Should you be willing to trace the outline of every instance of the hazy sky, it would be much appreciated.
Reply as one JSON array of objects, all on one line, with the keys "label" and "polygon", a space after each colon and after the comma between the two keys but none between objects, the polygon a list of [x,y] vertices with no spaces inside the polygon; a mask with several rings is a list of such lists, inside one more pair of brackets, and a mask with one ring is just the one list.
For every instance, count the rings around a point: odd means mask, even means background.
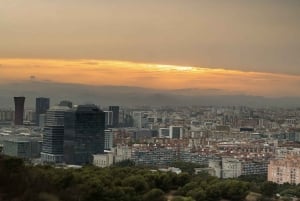
[{"label": "hazy sky", "polygon": [[34,79],[45,81],[99,85],[117,85],[138,86],[150,88],[180,89],[185,88],[216,89],[224,90],[228,93],[239,93],[255,95],[280,96],[300,96],[300,0],[1,0],[0,5],[0,83],[16,82]]},{"label": "hazy sky", "polygon": [[252,72],[246,72],[234,70],[215,69],[185,66],[162,65],[142,63],[122,62],[98,60],[48,60],[44,59],[40,60],[34,59],[0,59],[1,66],[0,69],[0,84],[30,81],[60,83],[72,83],[90,85],[128,86],[167,90],[182,89],[196,89],[213,91],[227,95],[234,94],[256,95],[273,97],[284,96],[300,96],[300,76],[296,75]]},{"label": "hazy sky", "polygon": [[250,71],[277,72],[285,73],[300,74],[300,0],[295,0],[1,0],[0,7],[0,57],[7,58],[99,59],[118,60],[212,67]]}]

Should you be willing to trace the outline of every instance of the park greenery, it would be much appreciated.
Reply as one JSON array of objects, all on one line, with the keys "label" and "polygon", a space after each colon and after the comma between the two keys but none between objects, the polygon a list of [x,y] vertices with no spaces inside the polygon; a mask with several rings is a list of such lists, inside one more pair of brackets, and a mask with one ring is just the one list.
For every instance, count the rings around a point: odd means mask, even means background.
[{"label": "park greenery", "polygon": [[[27,201],[120,201],[209,201],[230,200],[234,201],[245,200],[247,196],[250,192],[259,195],[257,200],[273,200],[278,193],[289,197],[296,196],[300,197],[300,186],[287,184],[281,185],[266,181],[265,177],[259,176],[249,176],[236,179],[219,179],[204,173],[196,175],[190,173],[188,168],[180,174],[156,171],[145,167],[135,167],[131,161],[124,162],[108,168],[100,168],[93,166],[87,166],[78,169],[47,166],[34,166],[29,164],[25,164],[21,159],[0,156],[0,200],[7,201],[16,201],[18,200]],[[184,163],[179,165],[184,167]]]}]

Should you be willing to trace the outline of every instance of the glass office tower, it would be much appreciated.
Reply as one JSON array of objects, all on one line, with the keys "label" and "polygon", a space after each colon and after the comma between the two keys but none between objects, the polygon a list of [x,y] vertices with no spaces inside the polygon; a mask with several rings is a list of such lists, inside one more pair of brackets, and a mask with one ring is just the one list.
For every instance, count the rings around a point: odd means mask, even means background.
[{"label": "glass office tower", "polygon": [[70,109],[68,107],[58,106],[54,106],[47,111],[46,116],[46,121],[43,134],[43,138],[42,149],[41,158],[44,163],[62,163],[64,162],[63,157],[64,149],[63,151],[64,139],[64,120],[65,112]]},{"label": "glass office tower", "polygon": [[105,113],[96,106],[94,105],[80,105],[75,108],[66,112],[65,115],[65,119],[64,152],[64,159],[67,164],[82,165],[92,163],[93,158],[92,154],[99,154],[104,153],[104,141],[105,119]]}]

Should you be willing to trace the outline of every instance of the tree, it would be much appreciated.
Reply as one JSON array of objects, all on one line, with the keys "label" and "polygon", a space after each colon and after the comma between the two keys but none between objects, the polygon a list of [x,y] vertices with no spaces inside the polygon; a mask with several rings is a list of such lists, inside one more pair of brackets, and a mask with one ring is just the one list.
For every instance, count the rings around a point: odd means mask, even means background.
[{"label": "tree", "polygon": [[205,191],[201,188],[197,188],[195,189],[194,189],[188,192],[187,195],[188,196],[192,197],[193,199],[197,201],[201,201],[206,200],[206,195]]},{"label": "tree", "polygon": [[220,188],[221,186],[218,184],[212,184],[208,186],[206,190],[206,200],[211,201],[219,200],[221,197],[222,192]]},{"label": "tree", "polygon": [[185,201],[185,198],[182,196],[174,196],[171,201]]},{"label": "tree", "polygon": [[248,183],[240,181],[234,180],[228,180],[224,182],[224,188],[222,193],[222,197],[229,199],[233,201],[237,201],[242,200],[245,198],[248,193],[249,187]]},{"label": "tree", "polygon": [[174,162],[170,165],[178,168],[182,170],[182,172],[185,172],[190,174],[194,174],[194,169],[196,168],[200,168],[205,167],[207,166],[195,163],[189,162],[180,161],[176,161]]},{"label": "tree", "polygon": [[159,189],[153,188],[155,189],[152,189],[143,196],[143,201],[167,201],[167,200],[163,191]]},{"label": "tree", "polygon": [[176,196],[174,197],[173,197],[171,201],[196,201],[194,199],[190,197]]},{"label": "tree", "polygon": [[143,193],[147,191],[149,187],[144,178],[140,175],[133,175],[127,178],[123,181],[123,186],[127,186],[132,187],[137,191],[135,192],[142,193]]},{"label": "tree", "polygon": [[274,195],[276,193],[278,186],[277,184],[269,181],[267,181],[263,183],[261,187],[261,191],[263,195],[268,196],[269,196],[269,197]]},{"label": "tree", "polygon": [[183,173],[179,174],[176,178],[177,179],[176,182],[178,186],[183,186],[188,183],[191,179],[191,176],[187,173]]},{"label": "tree", "polygon": [[179,194],[184,196],[190,191],[198,187],[199,185],[195,182],[191,182],[189,183],[188,183],[179,189]]},{"label": "tree", "polygon": [[126,160],[125,160],[115,163],[115,166],[120,167],[134,167],[135,166],[135,162],[132,160],[128,159]]}]

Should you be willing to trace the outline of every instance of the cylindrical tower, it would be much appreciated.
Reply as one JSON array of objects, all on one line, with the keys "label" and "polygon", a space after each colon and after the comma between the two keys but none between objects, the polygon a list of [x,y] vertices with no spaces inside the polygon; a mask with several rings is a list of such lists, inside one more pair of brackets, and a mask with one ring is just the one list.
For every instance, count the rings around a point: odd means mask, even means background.
[{"label": "cylindrical tower", "polygon": [[24,108],[25,98],[26,97],[14,97],[15,109],[15,117],[14,124],[17,125],[23,125]]}]

